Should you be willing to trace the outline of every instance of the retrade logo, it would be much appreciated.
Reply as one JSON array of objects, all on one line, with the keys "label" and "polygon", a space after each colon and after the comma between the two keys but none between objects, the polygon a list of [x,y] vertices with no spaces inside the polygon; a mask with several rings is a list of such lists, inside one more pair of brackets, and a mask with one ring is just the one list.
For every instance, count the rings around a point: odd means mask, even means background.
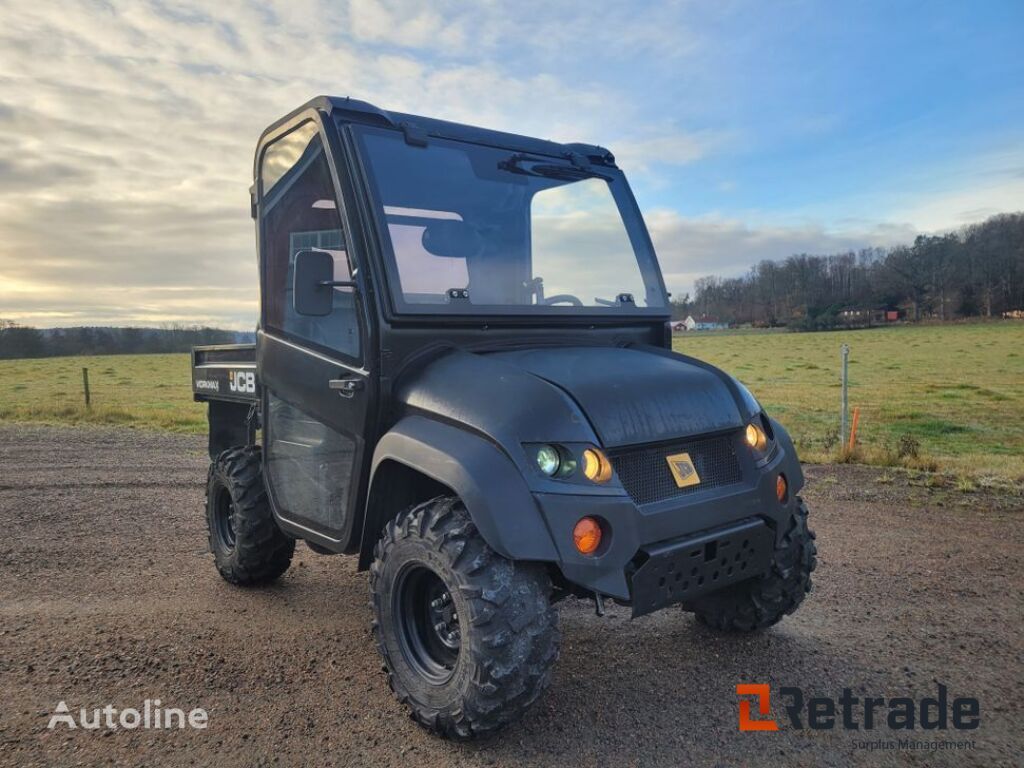
[{"label": "retrade logo", "polygon": [[[776,721],[772,719],[762,719],[756,720],[751,717],[751,699],[741,698],[739,702],[739,731],[775,731],[779,729]],[[763,717],[770,714],[770,686],[766,684],[738,684],[735,689],[738,696],[754,696],[757,703],[758,714]]]},{"label": "retrade logo", "polygon": [[[800,687],[785,686],[778,689],[778,698],[785,717],[780,719],[786,728],[821,730],[872,730],[877,727],[887,727],[891,730],[974,730],[980,726],[980,703],[976,697],[950,697],[947,686],[939,683],[937,695],[924,697],[919,700],[908,696],[883,697],[855,696],[850,688],[844,688],[840,696],[806,696]],[[736,685],[740,731],[779,731],[780,723],[772,717],[771,693],[769,684],[745,684]]]}]

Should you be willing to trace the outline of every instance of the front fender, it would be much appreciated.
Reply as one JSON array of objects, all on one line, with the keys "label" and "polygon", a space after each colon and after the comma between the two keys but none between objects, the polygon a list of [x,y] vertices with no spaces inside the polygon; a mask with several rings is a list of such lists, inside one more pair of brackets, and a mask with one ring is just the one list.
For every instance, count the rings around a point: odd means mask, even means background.
[{"label": "front fender", "polygon": [[[369,499],[373,498],[379,468],[386,462],[398,462],[447,487],[462,500],[479,532],[490,547],[506,558],[518,560],[555,561],[558,555],[545,522],[521,473],[512,460],[491,442],[475,434],[422,416],[412,415],[403,419],[378,441],[372,461]],[[368,519],[364,530],[374,530],[373,521]],[[386,511],[390,515],[398,514],[396,509]]]},{"label": "front fender", "polygon": [[789,433],[778,421],[769,416],[769,420],[776,441],[791,461],[787,475],[791,492],[796,495],[803,489],[805,482],[801,464]]}]

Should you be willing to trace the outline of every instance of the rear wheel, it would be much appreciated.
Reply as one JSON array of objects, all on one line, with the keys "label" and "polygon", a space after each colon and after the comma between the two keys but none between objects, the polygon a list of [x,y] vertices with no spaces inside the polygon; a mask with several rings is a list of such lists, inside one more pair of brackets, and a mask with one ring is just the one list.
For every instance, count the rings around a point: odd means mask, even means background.
[{"label": "rear wheel", "polygon": [[811,575],[817,564],[815,534],[808,526],[808,509],[802,499],[797,499],[797,505],[774,555],[770,570],[760,577],[743,582],[684,605],[685,609],[695,613],[699,621],[714,629],[738,633],[758,631],[771,626],[796,610],[812,588]]},{"label": "rear wheel", "polygon": [[409,708],[414,719],[429,730],[446,737],[465,740],[491,734],[517,719],[539,696],[548,683],[559,646],[556,610],[550,605],[550,580],[541,566],[510,561],[493,552],[478,533],[462,503],[456,498],[441,497],[404,511],[388,523],[378,543],[369,576],[374,614],[373,632],[393,692]]},{"label": "rear wheel", "polygon": [[280,530],[273,518],[263,481],[260,448],[252,446],[233,448],[221,453],[211,465],[208,478],[206,514],[210,549],[214,556],[216,567],[223,578],[236,585],[251,586],[268,583],[283,574],[289,567],[296,542]]}]

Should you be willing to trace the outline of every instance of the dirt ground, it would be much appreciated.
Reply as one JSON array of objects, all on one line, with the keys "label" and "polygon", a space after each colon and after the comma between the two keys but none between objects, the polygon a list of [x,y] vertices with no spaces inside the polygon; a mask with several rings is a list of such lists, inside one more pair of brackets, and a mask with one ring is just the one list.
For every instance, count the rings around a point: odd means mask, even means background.
[{"label": "dirt ground", "polygon": [[[0,426],[0,765],[163,765],[514,766],[1021,765],[1024,743],[1017,717],[1024,669],[1021,498],[916,486],[903,477],[857,467],[810,467],[807,493],[820,550],[814,590],[800,611],[763,635],[736,638],[716,636],[676,609],[632,621],[620,606],[599,620],[587,602],[562,604],[563,649],[551,689],[521,723],[487,744],[455,745],[430,737],[413,724],[390,695],[370,639],[367,582],[351,558],[319,556],[301,545],[289,573],[273,588],[246,592],[220,581],[207,551],[201,511],[206,462],[201,438],[118,430],[37,428]],[[980,699],[981,727],[976,731],[793,730],[774,698],[773,714],[783,725],[777,733],[738,732],[736,684],[744,682],[802,687],[807,696],[839,696],[845,686],[862,696],[933,696],[940,681],[955,695]],[[71,708],[140,707],[147,698],[187,710],[201,706],[210,716],[206,730],[47,730],[48,720],[61,700]],[[920,741],[974,739],[973,751],[866,750],[856,743],[910,737]]]}]

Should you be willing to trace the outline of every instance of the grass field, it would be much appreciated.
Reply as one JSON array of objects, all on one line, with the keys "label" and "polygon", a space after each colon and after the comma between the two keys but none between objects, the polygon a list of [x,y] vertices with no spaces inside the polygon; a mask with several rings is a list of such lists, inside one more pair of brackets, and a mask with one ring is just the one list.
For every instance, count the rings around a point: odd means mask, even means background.
[{"label": "grass field", "polygon": [[[1024,482],[1024,323],[1003,323],[905,327],[813,334],[740,332],[699,334],[677,337],[676,349],[723,367],[745,383],[769,411],[788,427],[804,459],[833,460],[840,452],[837,437],[840,394],[839,351],[842,342],[850,344],[850,405],[861,407],[857,460],[939,469],[966,478],[994,477]],[[191,401],[189,355],[158,355],[56,358],[0,362],[0,421],[117,424],[199,433],[206,429],[204,407]],[[93,408],[83,407],[81,367],[89,367]]]},{"label": "grass field", "polygon": [[[56,424],[106,424],[140,426],[183,432],[200,432],[206,429],[205,406],[192,401],[189,354],[145,355],[67,357],[0,361],[0,420],[38,422]],[[92,406],[89,410],[84,405],[82,367],[88,367]]]},{"label": "grass field", "polygon": [[[675,339],[675,349],[723,367],[746,384],[769,412],[788,428],[804,459],[831,460],[841,451],[836,439],[840,404],[840,345],[849,344],[850,407],[860,407],[857,459],[877,463],[930,467],[970,477],[998,476],[1019,481],[1024,478],[1024,323],[1002,323],[899,327],[818,333],[749,333],[695,334]],[[901,444],[905,454],[917,446],[918,458],[899,455]]]}]

